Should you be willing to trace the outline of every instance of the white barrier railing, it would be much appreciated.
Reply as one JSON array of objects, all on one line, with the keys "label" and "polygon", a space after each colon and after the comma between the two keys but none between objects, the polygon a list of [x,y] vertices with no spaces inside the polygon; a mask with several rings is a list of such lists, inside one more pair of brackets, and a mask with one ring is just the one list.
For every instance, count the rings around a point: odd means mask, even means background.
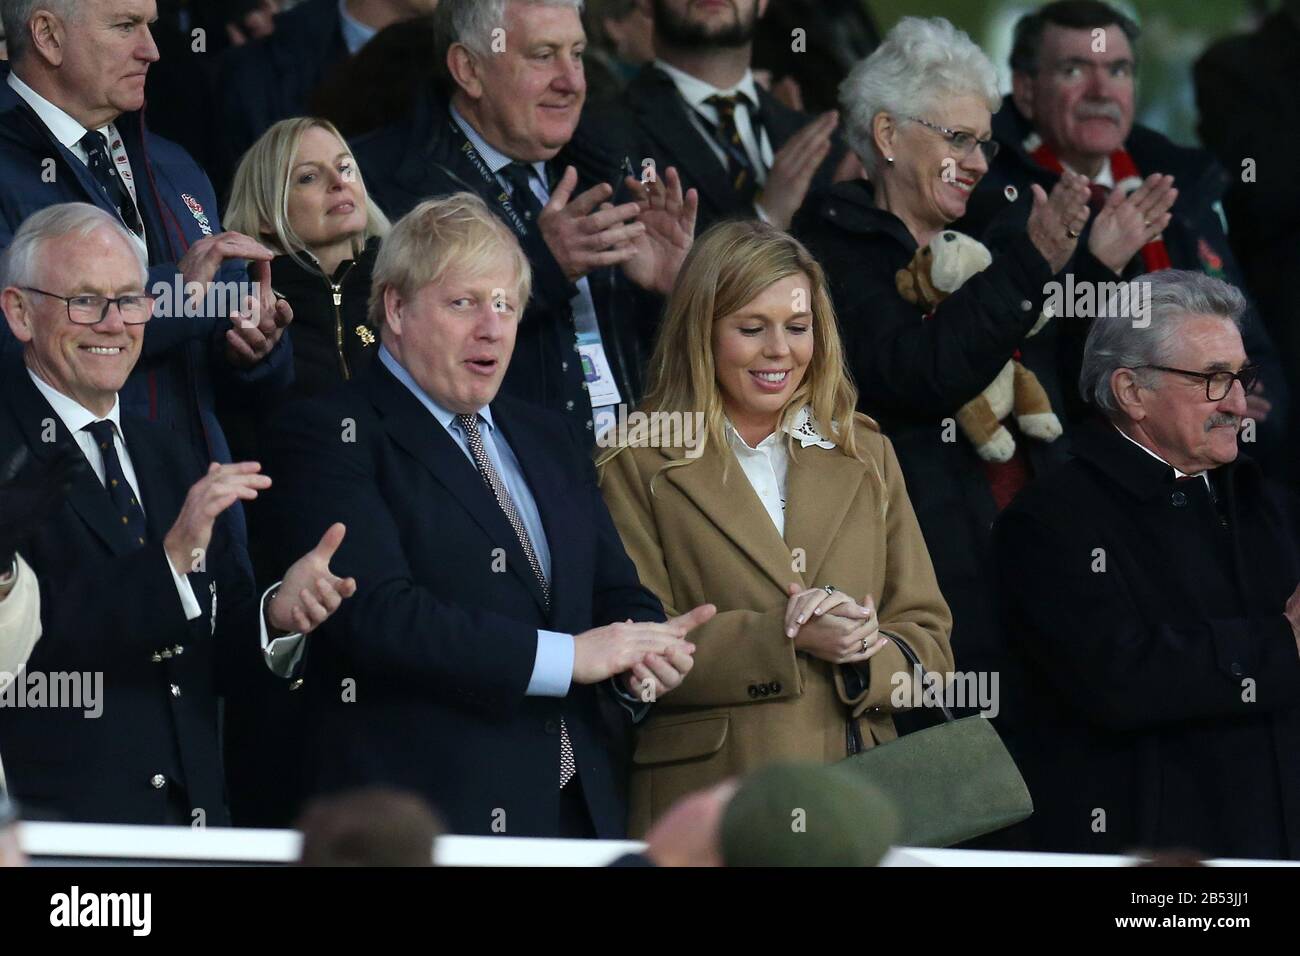
[{"label": "white barrier railing", "polygon": [[[135,863],[286,865],[298,860],[302,835],[296,831],[229,828],[200,829],[196,828],[29,822],[20,825],[19,842],[33,863],[87,862],[128,865]],[[626,853],[639,851],[645,845],[636,841],[574,840],[449,835],[438,838],[432,851],[436,864],[451,866],[604,866]],[[891,850],[883,862],[883,866],[1118,867],[1134,865],[1136,858],[1119,856],[935,849],[902,847]],[[1215,866],[1300,866],[1300,863],[1228,859],[1207,861]]]}]

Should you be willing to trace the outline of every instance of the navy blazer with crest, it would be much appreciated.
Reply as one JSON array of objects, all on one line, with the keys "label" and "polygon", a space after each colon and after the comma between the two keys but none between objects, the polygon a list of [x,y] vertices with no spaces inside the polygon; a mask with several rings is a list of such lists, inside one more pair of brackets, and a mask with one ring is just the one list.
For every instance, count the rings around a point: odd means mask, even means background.
[{"label": "navy blazer with crest", "polygon": [[[147,543],[141,547],[130,541],[108,492],[88,466],[78,474],[59,513],[18,546],[39,579],[43,633],[17,682],[25,682],[25,695],[13,688],[0,712],[0,739],[10,790],[30,814],[69,821],[153,824],[169,822],[168,804],[202,810],[206,826],[228,822],[218,727],[217,694],[241,656],[253,662],[258,652],[255,593],[245,570],[247,559],[218,524],[201,566],[187,575],[203,614],[187,622],[162,544],[199,472],[165,427],[124,414],[120,421],[147,518]],[[81,450],[21,364],[6,360],[0,414],[0,461],[26,447],[29,468],[70,448]],[[83,691],[73,706],[52,706],[48,688],[80,681]],[[45,706],[33,706],[39,682],[47,687]]]},{"label": "navy blazer with crest", "polygon": [[267,440],[275,539],[285,555],[314,542],[333,521],[345,522],[347,534],[331,565],[336,574],[355,576],[359,591],[309,639],[305,677],[314,742],[308,761],[315,793],[371,784],[407,789],[429,799],[455,833],[556,836],[559,814],[560,718],[566,722],[597,836],[610,839],[626,833],[625,770],[619,758],[630,726],[625,712],[611,704],[607,686],[573,684],[566,698],[525,696],[536,656],[537,629],[574,633],[625,619],[663,621],[662,605],[640,583],[602,500],[584,438],[564,415],[499,396],[491,405],[494,423],[509,442],[536,500],[552,558],[549,610],[512,527],[467,455],[421,402],[379,362],[334,393],[290,406],[272,421]]}]

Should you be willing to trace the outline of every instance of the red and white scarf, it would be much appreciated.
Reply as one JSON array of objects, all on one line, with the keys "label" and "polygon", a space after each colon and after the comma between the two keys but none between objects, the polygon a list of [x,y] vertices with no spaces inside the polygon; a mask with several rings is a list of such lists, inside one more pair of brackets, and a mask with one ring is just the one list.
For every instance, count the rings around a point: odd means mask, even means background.
[{"label": "red and white scarf", "polygon": [[[1142,184],[1142,177],[1129,153],[1122,148],[1110,155],[1110,166],[1116,189],[1122,190],[1127,196]],[[1055,154],[1036,133],[1031,133],[1024,143],[1025,150],[1038,165],[1059,175],[1065,171],[1063,165]],[[1171,268],[1172,264],[1163,240],[1158,237],[1140,249],[1144,265],[1144,272],[1153,272]]]}]

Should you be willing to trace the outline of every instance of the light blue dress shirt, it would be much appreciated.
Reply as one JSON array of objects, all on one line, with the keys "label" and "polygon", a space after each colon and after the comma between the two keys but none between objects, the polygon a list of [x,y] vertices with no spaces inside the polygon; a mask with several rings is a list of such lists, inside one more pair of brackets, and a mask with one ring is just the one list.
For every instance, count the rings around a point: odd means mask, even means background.
[{"label": "light blue dress shirt", "polygon": [[350,55],[355,55],[377,33],[375,29],[365,25],[350,15],[347,9],[346,0],[339,0],[339,11],[343,38]]},{"label": "light blue dress shirt", "polygon": [[[575,283],[579,293],[571,300],[576,330],[584,339],[591,337],[597,342],[601,342],[598,320],[588,278],[584,276]],[[500,175],[500,170],[515,161],[487,143],[472,126],[453,106],[450,110],[451,115],[506,191],[511,191],[511,183]],[[530,187],[535,197],[544,205],[550,201],[550,195],[545,162],[531,163],[536,175],[529,178]],[[593,410],[593,414],[613,414],[613,406],[605,406]]]},{"label": "light blue dress shirt", "polygon": [[[490,406],[478,410],[479,421],[488,427],[480,429],[485,451],[506,486],[526,529],[547,580],[551,581],[551,556],[537,504],[518,461],[503,434],[496,432]],[[574,639],[570,634],[539,629],[536,659],[526,694],[530,696],[565,697],[572,679],[574,660]],[[447,432],[478,472],[465,434],[456,421],[456,414],[444,408],[425,392],[382,344],[378,354],[380,361],[421,403]]]}]

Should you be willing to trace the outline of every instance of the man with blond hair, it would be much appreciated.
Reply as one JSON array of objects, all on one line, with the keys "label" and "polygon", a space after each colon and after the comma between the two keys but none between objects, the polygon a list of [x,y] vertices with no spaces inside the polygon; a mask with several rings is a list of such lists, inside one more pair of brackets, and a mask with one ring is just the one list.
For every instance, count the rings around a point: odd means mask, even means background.
[{"label": "man with blond hair", "polygon": [[269,428],[269,458],[277,483],[271,506],[277,539],[288,554],[334,520],[353,529],[336,557],[339,570],[357,579],[358,591],[336,620],[308,641],[306,687],[315,739],[308,772],[316,793],[373,785],[409,790],[428,799],[456,833],[615,838],[624,834],[624,773],[617,754],[618,721],[630,718],[612,703],[617,695],[634,712],[675,687],[692,666],[688,631],[713,615],[707,604],[664,624],[662,606],[640,583],[602,501],[580,427],[563,415],[497,394],[509,366],[532,272],[518,242],[481,199],[463,192],[417,205],[387,236],[375,266],[370,312],[383,340],[375,365],[328,397],[286,408]]}]

